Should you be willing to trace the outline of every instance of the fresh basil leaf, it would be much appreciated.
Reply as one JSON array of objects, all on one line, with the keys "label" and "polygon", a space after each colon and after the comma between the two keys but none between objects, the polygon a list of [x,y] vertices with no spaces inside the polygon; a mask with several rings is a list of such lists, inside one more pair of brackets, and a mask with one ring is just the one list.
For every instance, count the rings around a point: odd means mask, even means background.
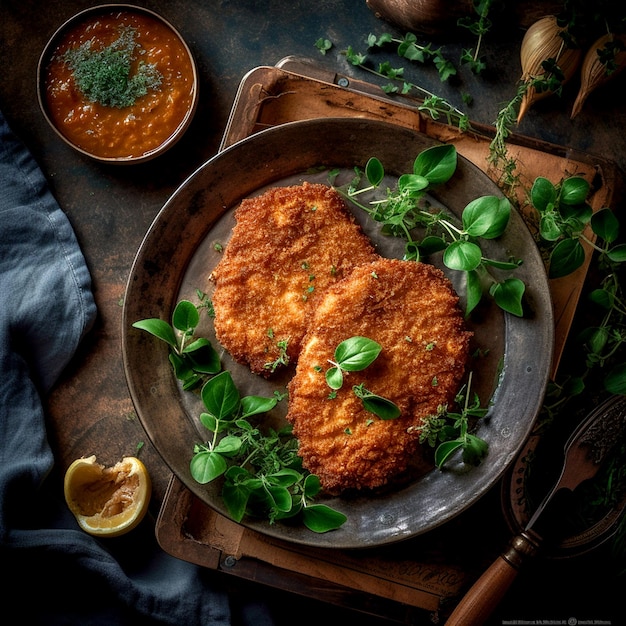
[{"label": "fresh basil leaf", "polygon": [[229,371],[223,371],[207,381],[202,388],[201,395],[203,402],[209,413],[215,415],[217,419],[227,418],[231,416],[236,412],[240,405],[240,396]]},{"label": "fresh basil leaf", "polygon": [[501,309],[519,317],[523,317],[523,311],[522,300],[525,290],[525,286],[524,282],[516,278],[509,278],[502,282],[493,284],[489,291],[493,297],[496,303]]},{"label": "fresh basil leaf", "polygon": [[280,486],[275,486],[264,484],[264,490],[265,492],[267,505],[271,508],[284,513],[290,511],[292,507],[292,497],[288,489]]},{"label": "fresh basil leaf", "polygon": [[312,504],[305,507],[302,511],[303,522],[306,527],[313,532],[322,533],[337,529],[343,525],[347,519],[345,515],[323,504]]},{"label": "fresh basil leaf", "polygon": [[266,478],[271,485],[287,488],[295,484],[301,480],[302,474],[294,470],[287,468],[282,468],[284,469],[266,475]]},{"label": "fresh basil leaf", "polygon": [[337,390],[341,388],[343,384],[343,373],[339,367],[331,367],[326,371],[325,376],[326,381],[329,387],[334,390]]},{"label": "fresh basil leaf", "polygon": [[138,321],[132,324],[133,327],[147,332],[169,344],[172,348],[177,349],[178,344],[176,335],[171,325],[166,321],[156,318],[151,318]]},{"label": "fresh basil leaf", "polygon": [[607,255],[610,260],[614,262],[626,262],[626,244],[621,244],[614,247],[607,251]]},{"label": "fresh basil leaf", "polygon": [[172,315],[172,324],[174,328],[184,332],[195,329],[199,322],[199,313],[196,307],[192,302],[185,300],[180,300],[177,304]]},{"label": "fresh basil leaf", "polygon": [[548,211],[541,215],[539,222],[539,230],[541,237],[547,241],[556,241],[562,236],[562,230],[560,222],[556,213],[552,211]]},{"label": "fresh basil leaf", "polygon": [[567,205],[576,205],[584,203],[589,193],[590,187],[589,183],[584,178],[573,176],[564,180],[561,187],[560,198],[560,203]]},{"label": "fresh basil leaf", "polygon": [[427,188],[429,184],[429,180],[424,176],[413,174],[404,174],[399,177],[397,185],[400,192],[405,193],[411,196],[420,192]]},{"label": "fresh basil leaf", "polygon": [[374,414],[383,420],[390,420],[399,417],[401,413],[399,408],[396,404],[389,400],[380,396],[373,394],[366,394],[360,398],[365,409]]},{"label": "fresh basil leaf", "polygon": [[607,391],[613,394],[622,395],[626,395],[626,363],[621,363],[611,369],[604,380],[604,386]]},{"label": "fresh basil leaf", "polygon": [[384,168],[380,160],[372,156],[368,161],[365,168],[365,174],[368,181],[373,187],[378,187],[382,182],[384,178],[385,173]]},{"label": "fresh basil leaf", "polygon": [[483,289],[479,275],[476,270],[466,272],[466,302],[465,313],[467,317],[476,307],[482,299]]},{"label": "fresh basil leaf", "polygon": [[304,496],[307,498],[312,498],[316,496],[321,490],[321,483],[319,477],[313,474],[308,474],[305,479],[304,484]]},{"label": "fresh basil leaf", "polygon": [[575,376],[569,378],[564,382],[563,386],[563,390],[564,397],[570,398],[574,396],[579,395],[584,391],[585,387],[585,383],[582,377]]},{"label": "fresh basil leaf", "polygon": [[505,198],[500,198],[496,196],[484,196],[474,200],[467,205],[463,211],[462,216],[462,220],[464,229],[471,237],[481,237],[487,239],[493,239],[501,236],[507,227],[510,216],[511,209],[510,202]]},{"label": "fresh basil leaf", "polygon": [[608,243],[612,243],[616,240],[619,233],[619,222],[613,211],[607,207],[596,212],[591,219],[591,225],[594,233]]},{"label": "fresh basil leaf", "polygon": [[211,451],[196,453],[190,461],[190,471],[193,478],[200,484],[205,484],[222,475],[227,470],[227,464],[224,458],[218,453]]},{"label": "fresh basil leaf", "polygon": [[452,243],[448,246],[444,252],[443,259],[444,264],[449,268],[454,270],[467,271],[475,270],[480,265],[482,257],[482,252],[479,246],[469,241],[460,240]]},{"label": "fresh basil leaf", "polygon": [[230,516],[237,522],[241,522],[246,512],[251,494],[253,490],[249,484],[245,482],[237,480],[233,480],[229,475],[233,469],[241,469],[239,468],[229,468],[226,477],[227,479],[222,489],[222,498]]},{"label": "fresh basil leaf", "polygon": [[464,463],[475,466],[479,465],[488,453],[488,445],[486,441],[474,435],[468,433],[466,436],[466,440],[463,448],[462,459]]},{"label": "fresh basil leaf", "polygon": [[183,350],[182,349],[183,354],[191,353],[206,347],[207,345],[211,345],[209,340],[205,338],[198,338],[191,343],[185,346]]},{"label": "fresh basil leaf", "polygon": [[271,398],[256,396],[246,396],[241,398],[242,418],[246,418],[253,415],[269,412],[271,410],[275,407],[278,401],[275,397]]},{"label": "fresh basil leaf", "polygon": [[415,262],[420,261],[421,257],[419,245],[415,242],[407,242],[405,245],[405,252],[402,260],[409,261],[413,261]]},{"label": "fresh basil leaf", "polygon": [[227,435],[220,439],[213,451],[226,456],[233,456],[238,453],[242,446],[243,441],[239,437],[232,435]]},{"label": "fresh basil leaf", "polygon": [[588,296],[591,301],[607,310],[609,310],[614,306],[615,298],[614,294],[604,289],[599,288],[592,291]]},{"label": "fresh basil leaf", "polygon": [[585,202],[581,204],[566,205],[564,204],[560,205],[560,214],[565,223],[569,225],[574,229],[580,230],[585,225],[589,223],[593,215],[593,210],[591,206]]},{"label": "fresh basil leaf", "polygon": [[445,441],[439,445],[435,451],[435,465],[439,470],[443,466],[454,453],[463,447],[463,440],[459,439],[449,441]]},{"label": "fresh basil leaf", "polygon": [[194,371],[206,374],[218,374],[221,370],[221,363],[219,355],[210,342],[206,340],[199,339],[189,346],[195,345],[193,350],[184,352],[190,363]]},{"label": "fresh basil leaf", "polygon": [[171,365],[175,375],[180,380],[186,380],[194,375],[193,370],[188,360],[173,352],[169,352],[168,359]]},{"label": "fresh basil leaf", "polygon": [[585,259],[585,253],[581,243],[577,240],[571,239],[564,239],[555,246],[550,256],[549,271],[549,277],[553,279],[562,277],[568,275],[582,265]]},{"label": "fresh basil leaf", "polygon": [[337,347],[334,354],[335,361],[342,370],[349,371],[359,371],[365,369],[377,358],[381,351],[381,345],[367,337],[355,336],[341,342]]},{"label": "fresh basil leaf", "polygon": [[214,432],[218,432],[217,429],[220,422],[211,413],[203,412],[200,415],[200,421],[209,431]]},{"label": "fresh basil leaf", "polygon": [[536,210],[542,213],[548,210],[552,210],[557,197],[557,190],[549,179],[542,177],[537,177],[532,185],[530,197],[532,205],[534,206]]},{"label": "fresh basil leaf", "polygon": [[435,146],[422,151],[415,159],[412,173],[425,177],[431,185],[435,185],[445,183],[451,178],[455,171],[457,166],[457,151],[453,144],[443,144],[445,145]]},{"label": "fresh basil leaf", "polygon": [[425,237],[419,243],[419,248],[422,254],[426,256],[439,252],[443,250],[448,246],[447,242],[442,238],[444,237],[430,235]]},{"label": "fresh basil leaf", "polygon": [[593,354],[601,354],[609,339],[609,329],[605,327],[601,326],[599,327],[589,328],[584,335],[585,343],[589,350]]}]

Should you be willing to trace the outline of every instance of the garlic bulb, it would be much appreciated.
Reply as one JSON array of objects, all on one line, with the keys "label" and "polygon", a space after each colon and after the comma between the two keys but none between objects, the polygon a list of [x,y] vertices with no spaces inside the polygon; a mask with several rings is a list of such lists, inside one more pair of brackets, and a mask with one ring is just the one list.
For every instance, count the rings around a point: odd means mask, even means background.
[{"label": "garlic bulb", "polygon": [[[596,40],[587,52],[581,66],[581,83],[579,92],[573,106],[571,116],[572,120],[580,112],[586,99],[592,91],[610,81],[626,68],[626,35],[615,35],[607,33]],[[601,54],[604,50],[609,54],[612,46],[614,50],[614,66],[607,74],[607,64],[602,62]]]},{"label": "garlic bulb", "polygon": [[560,84],[565,84],[575,73],[579,66],[582,55],[581,49],[568,47],[561,34],[565,30],[558,25],[556,16],[550,15],[541,18],[531,25],[525,34],[520,48],[520,58],[522,69],[521,82],[529,84],[522,98],[517,119],[518,124],[528,109],[535,102],[551,95],[555,91],[547,89],[539,92],[531,83],[535,78],[549,77],[542,65],[543,61],[553,58],[563,74],[563,78]]}]

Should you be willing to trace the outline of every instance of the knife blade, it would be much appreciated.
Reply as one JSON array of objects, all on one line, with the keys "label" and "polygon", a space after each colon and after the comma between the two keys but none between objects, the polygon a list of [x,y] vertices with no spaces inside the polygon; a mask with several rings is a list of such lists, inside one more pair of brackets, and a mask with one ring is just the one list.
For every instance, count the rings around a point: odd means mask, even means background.
[{"label": "knife blade", "polygon": [[566,442],[563,452],[564,459],[560,475],[539,505],[522,531],[512,539],[507,550],[499,556],[468,591],[446,621],[446,626],[479,626],[484,623],[502,599],[517,576],[520,569],[525,562],[539,553],[543,540],[536,528],[541,527],[542,517],[558,495],[566,491],[573,492],[576,487],[595,476],[605,458],[626,433],[626,396],[612,396],[590,413],[581,423]]}]

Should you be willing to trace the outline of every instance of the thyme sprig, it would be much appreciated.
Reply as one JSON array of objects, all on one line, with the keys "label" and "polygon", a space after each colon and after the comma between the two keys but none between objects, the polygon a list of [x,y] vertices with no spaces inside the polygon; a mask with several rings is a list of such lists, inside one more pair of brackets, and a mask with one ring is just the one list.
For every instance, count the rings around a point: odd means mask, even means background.
[{"label": "thyme sprig", "polygon": [[435,449],[435,466],[440,469],[460,450],[463,463],[474,465],[479,465],[488,453],[488,443],[484,440],[471,432],[471,426],[473,422],[485,416],[488,409],[481,406],[480,399],[476,393],[471,394],[472,372],[470,372],[468,382],[457,394],[455,398],[455,404],[460,407],[460,411],[450,411],[446,404],[439,407],[437,413],[427,417],[420,427],[419,443],[426,443]]},{"label": "thyme sprig", "polygon": [[457,25],[470,31],[473,35],[477,37],[477,42],[475,48],[471,48],[463,49],[461,56],[461,63],[468,65],[473,73],[479,75],[486,67],[485,62],[481,59],[480,54],[483,39],[487,33],[491,30],[493,25],[489,15],[492,6],[496,0],[477,0],[473,2],[473,7],[475,15],[463,17],[457,20]]},{"label": "thyme sprig", "polygon": [[[358,67],[380,78],[391,81],[381,87],[383,92],[389,94],[411,95],[416,93],[423,101],[417,106],[418,110],[428,114],[434,120],[445,120],[447,124],[456,126],[462,130],[470,130],[470,124],[468,115],[443,98],[404,78],[404,67],[393,67],[389,61],[379,63],[376,70],[370,66],[367,55],[357,52],[350,46],[343,53],[350,64]],[[420,50],[410,37],[409,40],[402,40],[401,45],[406,45],[407,51],[416,49],[415,55],[421,54],[430,56],[437,60],[440,77],[444,80],[454,73],[448,63],[428,48]],[[378,38],[372,35],[370,41],[381,42],[388,40],[393,41],[390,35],[385,34]]]}]

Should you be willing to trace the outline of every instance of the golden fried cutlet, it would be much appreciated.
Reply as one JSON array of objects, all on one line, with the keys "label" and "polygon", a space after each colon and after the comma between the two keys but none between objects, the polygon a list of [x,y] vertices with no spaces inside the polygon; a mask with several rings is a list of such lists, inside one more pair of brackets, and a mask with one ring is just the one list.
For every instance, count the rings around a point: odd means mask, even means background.
[{"label": "golden fried cutlet", "polygon": [[[311,320],[294,376],[289,385],[289,405],[287,419],[292,423],[304,466],[319,477],[324,488],[332,494],[346,490],[381,487],[406,470],[419,445],[419,427],[424,417],[436,413],[438,406],[451,403],[460,388],[467,361],[472,333],[467,330],[456,293],[442,271],[428,264],[388,259],[357,267],[349,276],[326,291]],[[379,343],[383,347],[376,361],[363,371],[345,373],[342,387],[332,399],[324,377],[339,343],[353,336],[365,336]],[[365,409],[351,387],[363,384],[368,391],[393,401],[402,410],[399,418],[384,421]]]},{"label": "golden fried cutlet", "polygon": [[327,288],[347,275],[356,266],[380,258],[336,191],[326,185],[306,183],[300,185],[274,188],[257,197],[245,199],[235,211],[236,224],[222,258],[212,273],[215,289],[212,298],[215,314],[215,327],[217,339],[236,361],[248,365],[253,373],[270,376],[276,364],[298,358],[302,340],[307,328],[309,315]]}]

